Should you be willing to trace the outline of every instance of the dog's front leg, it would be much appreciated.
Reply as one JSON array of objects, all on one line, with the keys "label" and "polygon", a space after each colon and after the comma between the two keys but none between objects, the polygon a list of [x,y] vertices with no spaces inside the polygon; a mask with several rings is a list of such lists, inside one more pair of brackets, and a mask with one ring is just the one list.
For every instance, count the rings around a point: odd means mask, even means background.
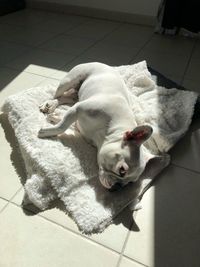
[{"label": "dog's front leg", "polygon": [[68,109],[63,118],[61,122],[60,122],[54,126],[45,128],[41,128],[38,133],[38,137],[42,138],[46,137],[55,136],[64,132],[71,124],[77,120],[77,108],[79,104],[80,103],[76,103],[75,105]]}]

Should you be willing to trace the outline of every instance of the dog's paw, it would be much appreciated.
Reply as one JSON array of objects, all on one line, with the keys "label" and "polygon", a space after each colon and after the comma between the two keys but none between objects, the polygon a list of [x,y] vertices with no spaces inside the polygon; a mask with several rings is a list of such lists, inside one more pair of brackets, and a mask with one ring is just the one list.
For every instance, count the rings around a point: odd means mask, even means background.
[{"label": "dog's paw", "polygon": [[51,123],[56,124],[59,122],[60,122],[61,118],[60,113],[56,112],[55,112],[48,114],[47,119],[47,121]]},{"label": "dog's paw", "polygon": [[38,133],[38,137],[41,138],[49,137],[53,137],[57,136],[60,132],[59,130],[55,128],[56,129],[52,128],[41,128]]},{"label": "dog's paw", "polygon": [[57,107],[58,106],[58,102],[55,98],[54,100],[50,100],[46,101],[42,104],[39,106],[40,111],[44,113],[49,113],[47,114],[54,112],[54,111]]},{"label": "dog's paw", "polygon": [[44,138],[47,137],[47,133],[46,129],[43,129],[41,128],[38,133],[38,137],[40,138]]}]

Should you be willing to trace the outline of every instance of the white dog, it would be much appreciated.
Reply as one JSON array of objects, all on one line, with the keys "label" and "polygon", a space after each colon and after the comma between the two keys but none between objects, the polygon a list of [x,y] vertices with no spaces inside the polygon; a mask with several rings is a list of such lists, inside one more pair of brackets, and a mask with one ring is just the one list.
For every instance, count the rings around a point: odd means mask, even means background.
[{"label": "white dog", "polygon": [[57,135],[63,133],[74,121],[83,137],[93,143],[97,148],[97,158],[99,166],[99,177],[103,186],[109,189],[113,188],[115,184],[124,186],[129,182],[134,182],[140,177],[144,170],[148,160],[143,143],[152,135],[152,128],[147,125],[137,126],[134,117],[131,107],[129,93],[128,89],[120,75],[112,67],[99,63],[89,63],[78,65],[71,70],[61,82],[55,94],[55,99],[47,101],[40,107],[41,111],[45,113],[52,113],[58,105],[71,102],[78,94],[78,100],[65,114],[62,120],[56,125],[48,128],[44,128],[39,131],[38,136],[43,138]]}]

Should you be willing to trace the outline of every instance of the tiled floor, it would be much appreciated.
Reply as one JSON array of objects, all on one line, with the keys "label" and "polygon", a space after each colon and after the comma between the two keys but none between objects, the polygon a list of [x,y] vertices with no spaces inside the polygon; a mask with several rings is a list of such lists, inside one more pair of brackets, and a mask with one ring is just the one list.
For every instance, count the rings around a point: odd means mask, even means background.
[{"label": "tiled floor", "polygon": [[[0,133],[0,174],[0,267],[54,267],[95,267],[139,267],[143,266],[166,267],[195,267],[200,266],[199,250],[200,246],[200,140],[199,120],[194,124],[186,136],[175,147],[171,152],[172,156],[172,165],[164,171],[156,185],[147,192],[142,200],[143,209],[136,214],[133,225],[124,211],[122,215],[124,223],[114,223],[103,234],[88,236],[81,235],[73,221],[59,209],[54,208],[36,214],[22,210],[21,205],[23,193],[22,183],[25,176],[22,161],[14,148],[17,144],[13,132],[2,113],[0,119],[1,126]],[[89,18],[64,15],[33,10],[24,10],[0,18],[0,105],[7,96],[29,87],[53,82],[57,83],[71,67],[81,62],[100,61],[113,65],[133,63],[143,59],[147,60],[150,65],[167,76],[193,90],[200,92],[200,41],[181,37],[166,37],[155,35],[152,28]]]}]

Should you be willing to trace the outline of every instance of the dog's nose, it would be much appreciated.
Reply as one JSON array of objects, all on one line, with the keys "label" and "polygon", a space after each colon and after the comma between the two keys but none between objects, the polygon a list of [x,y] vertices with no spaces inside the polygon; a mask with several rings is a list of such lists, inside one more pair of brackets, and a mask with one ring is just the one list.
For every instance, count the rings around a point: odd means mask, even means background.
[{"label": "dog's nose", "polygon": [[122,189],[123,185],[120,183],[116,183],[108,190],[111,192],[118,191]]},{"label": "dog's nose", "polygon": [[122,165],[119,170],[119,173],[121,177],[124,177],[126,173],[126,171],[124,167]]}]

